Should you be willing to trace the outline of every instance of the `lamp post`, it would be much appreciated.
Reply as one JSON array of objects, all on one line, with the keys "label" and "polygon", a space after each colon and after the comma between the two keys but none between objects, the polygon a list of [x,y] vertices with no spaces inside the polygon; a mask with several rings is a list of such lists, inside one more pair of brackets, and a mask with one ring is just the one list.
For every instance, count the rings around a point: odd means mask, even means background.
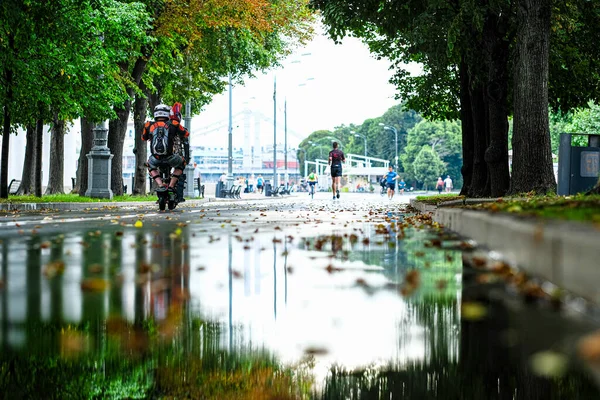
[{"label": "lamp post", "polygon": [[358,134],[354,131],[351,131],[351,133],[353,133],[355,137],[362,137],[364,140],[364,155],[365,159],[366,159],[368,151],[367,150],[367,139],[365,135]]},{"label": "lamp post", "polygon": [[284,101],[284,176],[286,188],[289,180],[288,171],[287,151],[288,147],[287,146],[287,98],[285,98]]},{"label": "lamp post", "polygon": [[230,71],[228,74],[229,96],[229,102],[228,113],[229,111],[228,120],[228,162],[227,185],[227,189],[230,189],[233,185],[233,165],[232,142],[232,131],[233,127],[232,116],[232,79]]},{"label": "lamp post", "polygon": [[396,128],[392,126],[388,126],[383,123],[379,123],[379,126],[383,126],[384,130],[389,130],[395,133],[395,165],[397,170],[398,168],[398,133]]},{"label": "lamp post", "polygon": [[277,166],[276,143],[277,132],[276,123],[276,114],[277,109],[276,96],[276,75],[274,78],[274,85],[273,102],[274,106],[273,125],[274,130],[273,149],[273,180],[272,189],[277,188]]}]

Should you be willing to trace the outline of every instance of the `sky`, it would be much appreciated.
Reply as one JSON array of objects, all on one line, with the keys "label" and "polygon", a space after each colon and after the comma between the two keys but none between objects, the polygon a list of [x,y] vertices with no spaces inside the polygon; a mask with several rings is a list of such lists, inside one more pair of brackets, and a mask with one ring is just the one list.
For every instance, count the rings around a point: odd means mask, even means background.
[{"label": "sky", "polygon": [[[370,54],[366,45],[354,38],[346,38],[338,45],[324,35],[324,28],[318,27],[316,37],[305,46],[299,47],[282,62],[283,66],[265,73],[260,73],[254,78],[246,80],[244,86],[234,85],[232,92],[233,135],[234,147],[241,147],[243,139],[244,121],[242,114],[245,109],[250,109],[254,117],[260,119],[261,142],[273,143],[273,93],[275,79],[277,87],[277,143],[284,143],[284,103],[287,102],[287,118],[288,146],[295,147],[312,132],[323,129],[331,130],[340,125],[361,124],[364,120],[380,116],[389,108],[399,103],[394,97],[396,88],[388,82],[393,72],[388,70],[389,60],[377,60]],[[228,91],[216,96],[200,115],[192,119],[192,143],[208,139],[212,145],[227,146],[228,108]],[[255,124],[253,119],[250,128],[254,136]]]}]

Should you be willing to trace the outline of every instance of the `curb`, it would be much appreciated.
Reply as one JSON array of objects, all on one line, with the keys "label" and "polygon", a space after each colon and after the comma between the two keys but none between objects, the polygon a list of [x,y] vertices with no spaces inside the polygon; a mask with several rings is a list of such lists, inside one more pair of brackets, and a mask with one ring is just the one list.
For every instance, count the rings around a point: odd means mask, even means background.
[{"label": "curb", "polygon": [[600,240],[600,230],[587,224],[574,222],[548,221],[480,211],[476,211],[459,208],[430,206],[411,200],[411,205],[419,211],[432,213],[433,219],[445,227],[490,249],[500,252],[506,261],[521,268],[530,273],[541,277],[573,293],[580,295],[597,304],[600,304],[600,276],[598,244]]}]

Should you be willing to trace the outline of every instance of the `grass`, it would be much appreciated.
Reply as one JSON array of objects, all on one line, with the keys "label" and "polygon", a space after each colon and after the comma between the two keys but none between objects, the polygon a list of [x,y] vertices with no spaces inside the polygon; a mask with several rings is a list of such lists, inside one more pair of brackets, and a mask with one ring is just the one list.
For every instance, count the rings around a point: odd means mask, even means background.
[{"label": "grass", "polygon": [[[570,196],[556,196],[556,195],[520,197],[516,198],[501,198],[494,202],[465,205],[460,207],[471,209],[516,214],[526,217],[530,217],[576,221],[591,222],[596,224],[600,223],[600,195],[592,195],[578,194]],[[463,199],[465,196],[451,195],[436,195],[434,196],[418,196],[417,200],[424,203],[434,205],[438,205],[443,202],[453,200]]]},{"label": "grass", "polygon": [[465,206],[471,209],[480,209],[495,212],[503,212],[542,218],[600,223],[600,195],[589,195],[579,194],[570,196],[533,196],[526,199],[501,199],[492,203],[487,203]]},{"label": "grass", "polygon": [[32,195],[22,195],[18,196],[10,195],[8,199],[0,199],[0,203],[68,203],[81,202],[85,203],[108,202],[132,202],[155,201],[157,196],[153,195],[139,196],[126,195],[114,196],[112,200],[87,197],[76,194],[54,194],[52,195],[45,195],[41,197],[37,197]]},{"label": "grass", "polygon": [[434,205],[438,205],[443,202],[451,201],[456,200],[461,200],[465,198],[465,196],[458,195],[454,193],[450,193],[446,194],[443,194],[427,196],[416,196],[416,200],[427,204]]}]

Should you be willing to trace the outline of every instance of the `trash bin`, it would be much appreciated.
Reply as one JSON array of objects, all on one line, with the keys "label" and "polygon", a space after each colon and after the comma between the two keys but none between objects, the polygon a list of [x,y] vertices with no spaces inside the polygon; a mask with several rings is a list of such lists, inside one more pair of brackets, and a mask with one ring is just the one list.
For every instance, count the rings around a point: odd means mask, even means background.
[{"label": "trash bin", "polygon": [[221,194],[221,192],[223,188],[223,182],[219,181],[218,180],[216,187],[215,193],[215,197],[219,198],[222,197]]},{"label": "trash bin", "polygon": [[271,181],[265,181],[264,187],[265,195],[270,197],[271,195],[272,197],[272,186],[270,182]]},{"label": "trash bin", "polygon": [[[590,189],[597,183],[600,170],[600,135],[596,134],[578,134],[561,134],[559,146],[558,175],[558,195],[568,195],[584,192]],[[572,146],[572,136],[587,136],[587,146]]]}]

